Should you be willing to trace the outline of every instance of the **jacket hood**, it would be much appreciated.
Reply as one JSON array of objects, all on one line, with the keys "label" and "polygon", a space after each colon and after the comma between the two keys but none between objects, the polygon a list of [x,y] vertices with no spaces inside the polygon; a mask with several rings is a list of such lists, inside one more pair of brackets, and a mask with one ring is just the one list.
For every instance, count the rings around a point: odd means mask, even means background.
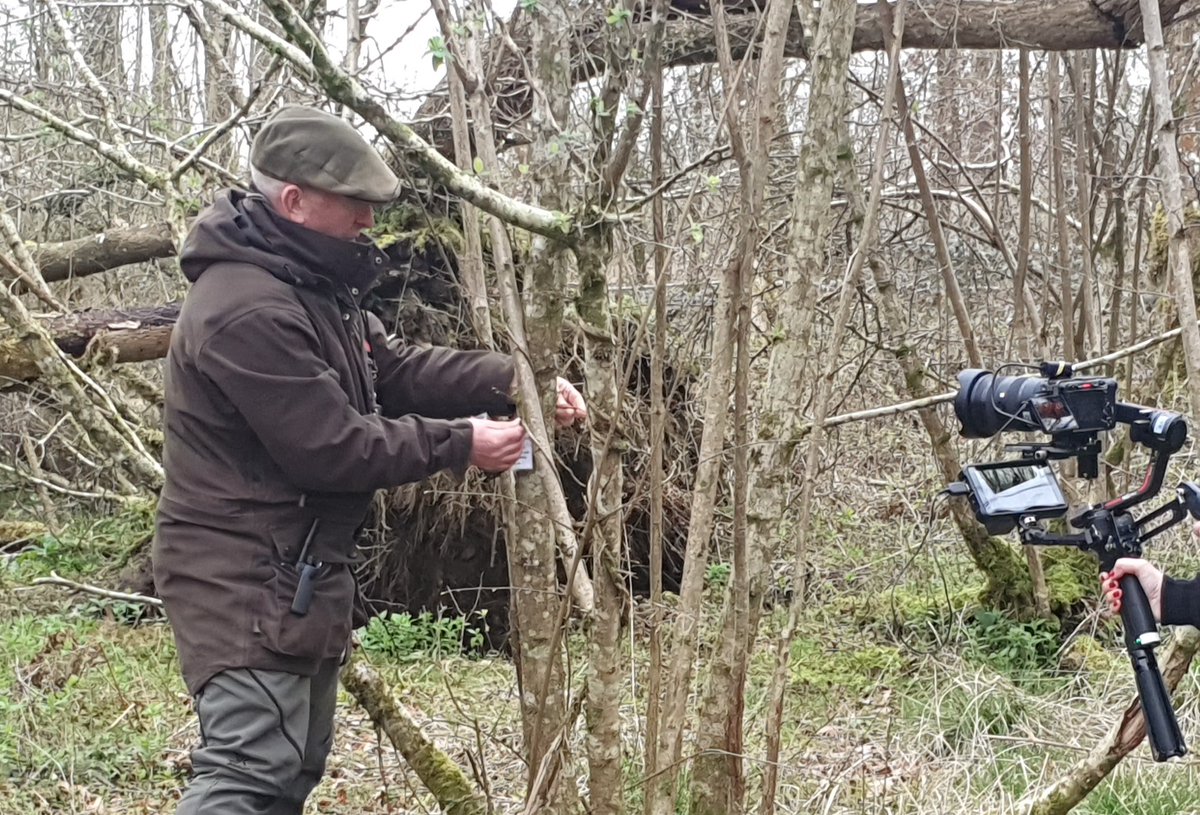
[{"label": "jacket hood", "polygon": [[340,283],[364,293],[390,264],[387,255],[368,240],[348,241],[328,236],[284,219],[273,212],[262,194],[231,189],[223,191],[195,219],[180,251],[180,264],[185,277],[193,283],[210,267],[218,263],[243,263],[260,267],[279,279],[292,285],[310,287]]}]

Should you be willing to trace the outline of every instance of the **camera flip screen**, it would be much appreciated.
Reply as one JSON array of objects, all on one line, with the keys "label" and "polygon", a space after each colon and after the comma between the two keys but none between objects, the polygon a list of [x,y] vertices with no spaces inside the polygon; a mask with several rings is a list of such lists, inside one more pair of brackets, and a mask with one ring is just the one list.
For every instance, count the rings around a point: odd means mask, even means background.
[{"label": "camera flip screen", "polygon": [[1065,401],[1058,397],[1035,397],[1030,400],[1032,410],[1042,426],[1043,432],[1051,434],[1074,430],[1078,429],[1078,422]]}]

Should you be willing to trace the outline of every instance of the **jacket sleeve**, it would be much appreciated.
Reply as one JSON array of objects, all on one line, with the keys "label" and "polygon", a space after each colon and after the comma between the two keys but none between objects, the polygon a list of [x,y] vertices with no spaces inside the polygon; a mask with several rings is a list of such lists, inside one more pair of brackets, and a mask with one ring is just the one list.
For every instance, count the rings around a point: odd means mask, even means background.
[{"label": "jacket sleeve", "polygon": [[1165,624],[1200,626],[1200,575],[1189,581],[1180,580],[1164,576],[1162,591],[1162,607],[1161,622]]},{"label": "jacket sleeve", "polygon": [[367,315],[370,341],[377,366],[376,395],[384,416],[416,414],[433,418],[449,419],[485,413],[507,415],[515,413],[511,392],[514,375],[513,361],[506,355],[488,351],[464,351],[440,347],[428,348],[406,347],[386,337],[382,325],[374,315]]},{"label": "jacket sleeve", "polygon": [[250,427],[286,476],[300,489],[330,491],[364,491],[418,481],[444,469],[464,470],[468,462],[473,430],[469,420],[447,421],[410,416],[393,419],[358,413],[341,387],[336,374],[320,354],[320,342],[304,312],[280,308],[261,308],[239,316],[215,331],[196,354],[198,369],[218,387]]}]

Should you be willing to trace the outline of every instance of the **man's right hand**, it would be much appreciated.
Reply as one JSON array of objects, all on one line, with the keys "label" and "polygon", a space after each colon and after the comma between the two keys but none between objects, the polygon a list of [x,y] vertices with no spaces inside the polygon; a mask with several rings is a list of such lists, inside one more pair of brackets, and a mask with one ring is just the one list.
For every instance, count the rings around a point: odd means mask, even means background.
[{"label": "man's right hand", "polygon": [[511,469],[519,459],[523,448],[526,432],[519,419],[503,421],[475,418],[471,418],[473,433],[469,464],[489,473],[499,473]]},{"label": "man's right hand", "polygon": [[1112,613],[1119,613],[1121,606],[1122,591],[1119,586],[1119,579],[1126,575],[1133,575],[1138,579],[1147,598],[1155,620],[1161,620],[1163,576],[1163,572],[1148,561],[1138,558],[1119,558],[1110,572],[1101,574],[1101,582]]}]

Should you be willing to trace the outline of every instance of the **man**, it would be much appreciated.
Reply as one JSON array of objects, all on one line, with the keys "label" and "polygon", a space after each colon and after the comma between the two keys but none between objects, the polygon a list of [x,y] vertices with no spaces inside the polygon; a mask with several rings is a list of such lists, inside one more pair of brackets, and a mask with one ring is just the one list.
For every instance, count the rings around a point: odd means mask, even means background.
[{"label": "man", "polygon": [[[356,536],[375,490],[473,466],[492,472],[509,470],[519,458],[526,435],[520,422],[459,418],[478,414],[511,415],[512,364],[508,357],[492,352],[400,349],[389,343],[379,320],[359,309],[361,300],[388,260],[361,232],[374,225],[372,206],[394,199],[401,184],[385,163],[344,120],[318,110],[286,106],[264,123],[251,148],[253,192],[225,191],[196,219],[179,257],[191,285],[175,329],[165,367],[165,482],[158,509],[154,550],[155,581],[174,631],[182,672],[200,720],[201,744],[193,753],[193,776],[177,812],[229,815],[298,813],[322,774],[331,745],[338,673],[351,630]],[[564,424],[587,415],[580,394],[560,378],[558,420]]]}]

